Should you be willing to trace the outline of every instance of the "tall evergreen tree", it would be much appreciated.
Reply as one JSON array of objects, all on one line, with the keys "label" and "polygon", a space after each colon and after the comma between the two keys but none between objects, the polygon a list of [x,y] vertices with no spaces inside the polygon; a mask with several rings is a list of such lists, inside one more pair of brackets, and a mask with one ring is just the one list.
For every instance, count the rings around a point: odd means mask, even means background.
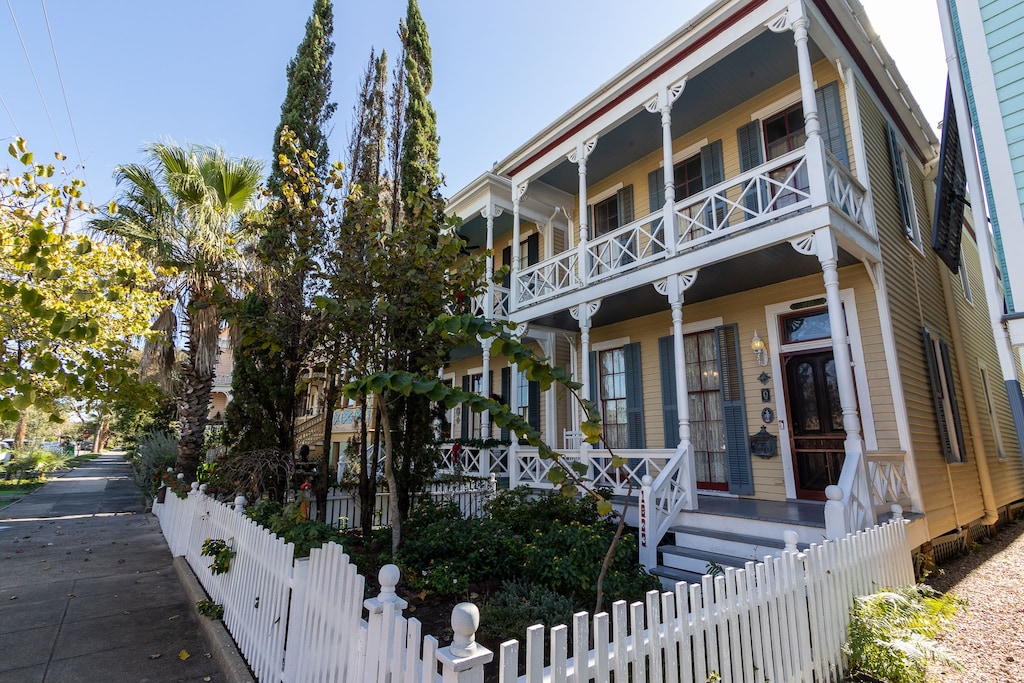
[{"label": "tall evergreen tree", "polygon": [[294,428],[300,373],[317,333],[309,326],[308,301],[318,283],[315,273],[328,242],[324,223],[312,212],[296,209],[296,203],[284,201],[285,187],[300,194],[300,206],[316,201],[309,190],[290,182],[285,165],[294,162],[290,144],[284,143],[283,134],[288,130],[321,179],[329,170],[327,127],[337,105],[330,102],[333,17],[332,0],[315,0],[303,39],[286,69],[288,85],[273,143],[273,160],[268,184],[271,194],[281,200],[266,229],[258,251],[267,277],[237,312],[236,321],[240,326],[240,343],[235,352],[232,407],[227,411],[228,437],[238,452],[270,447],[293,453]]}]

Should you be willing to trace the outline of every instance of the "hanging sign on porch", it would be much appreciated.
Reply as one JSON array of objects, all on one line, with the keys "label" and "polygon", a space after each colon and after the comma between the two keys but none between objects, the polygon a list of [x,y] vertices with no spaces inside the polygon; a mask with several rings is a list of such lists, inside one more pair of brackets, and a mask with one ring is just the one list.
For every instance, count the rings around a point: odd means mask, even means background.
[{"label": "hanging sign on porch", "polygon": [[760,431],[756,434],[749,437],[750,441],[750,450],[752,454],[762,458],[770,458],[778,455],[778,437],[767,432],[766,428],[762,425]]}]

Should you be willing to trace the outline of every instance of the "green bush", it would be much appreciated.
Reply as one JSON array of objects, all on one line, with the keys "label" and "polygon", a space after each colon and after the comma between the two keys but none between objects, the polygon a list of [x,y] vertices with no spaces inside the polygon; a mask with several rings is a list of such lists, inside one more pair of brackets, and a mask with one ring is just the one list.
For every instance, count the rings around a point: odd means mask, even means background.
[{"label": "green bush", "polygon": [[933,639],[951,625],[953,619],[963,606],[963,601],[949,594],[942,594],[927,586],[920,584],[912,587],[884,591],[857,598],[853,608],[844,651],[848,657],[851,675],[867,674],[891,683],[922,683],[927,680],[927,662],[933,659],[953,663],[950,653]]},{"label": "green bush", "polygon": [[311,549],[319,547],[329,542],[343,544],[344,537],[341,532],[328,524],[307,519],[302,513],[298,503],[284,506],[275,501],[263,500],[246,510],[246,516],[286,541],[295,544],[295,557],[308,557]]},{"label": "green bush", "polygon": [[[592,601],[596,596],[596,587],[601,567],[614,533],[614,528],[604,522],[585,524],[575,521],[566,524],[556,521],[545,532],[537,532],[525,547],[523,575],[531,581],[548,587],[564,595],[571,595],[578,601]],[[605,580],[604,595],[607,600],[640,599],[647,590],[660,589],[660,581],[639,568],[637,543],[633,534],[624,534],[615,548]]]},{"label": "green bush", "polygon": [[135,480],[140,489],[151,495],[155,495],[162,482],[162,475],[176,463],[178,451],[178,442],[175,436],[166,432],[150,432],[140,438],[132,459]]},{"label": "green bush", "polygon": [[521,535],[513,533],[497,520],[488,517],[463,519],[456,503],[424,501],[413,510],[403,528],[403,535],[396,560],[406,569],[412,588],[448,595],[464,592],[468,584],[491,579],[509,578],[520,564],[525,541]]},{"label": "green bush", "polygon": [[552,491],[536,493],[525,486],[498,492],[493,499],[484,504],[487,515],[513,532],[522,535],[531,535],[538,530],[546,530],[556,521],[564,523],[575,521],[589,525],[597,522],[599,518],[595,501],[591,497],[574,498]]},{"label": "green bush", "polygon": [[559,624],[570,624],[572,617],[575,612],[573,599],[547,587],[520,579],[503,582],[500,591],[483,606],[481,622],[484,635],[491,640],[499,642],[510,639],[522,639],[527,628],[537,624],[543,624],[549,628]]},{"label": "green bush", "polygon": [[39,449],[25,450],[16,453],[9,462],[2,466],[3,470],[8,478],[21,479],[35,478],[66,467],[70,459],[67,455],[54,453],[50,451]]}]

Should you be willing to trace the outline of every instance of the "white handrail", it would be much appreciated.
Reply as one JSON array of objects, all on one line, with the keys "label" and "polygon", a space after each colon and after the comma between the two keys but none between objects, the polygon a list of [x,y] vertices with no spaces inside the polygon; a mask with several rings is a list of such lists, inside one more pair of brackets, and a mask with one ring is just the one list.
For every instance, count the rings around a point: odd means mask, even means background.
[{"label": "white handrail", "polygon": [[681,445],[677,449],[674,456],[654,479],[649,474],[643,477],[640,494],[640,562],[649,570],[657,566],[657,548],[680,511],[695,508],[691,483],[693,479],[690,471],[692,460],[686,447]]}]

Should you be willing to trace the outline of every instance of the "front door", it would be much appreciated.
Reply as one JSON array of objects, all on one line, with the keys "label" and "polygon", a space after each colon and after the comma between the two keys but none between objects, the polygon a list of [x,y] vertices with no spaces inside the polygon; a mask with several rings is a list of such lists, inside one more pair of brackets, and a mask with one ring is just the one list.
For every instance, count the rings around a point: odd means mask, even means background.
[{"label": "front door", "polygon": [[838,482],[845,455],[844,445],[845,433],[834,358],[832,350],[794,354],[786,357],[786,389],[791,428],[793,467],[798,498],[825,500],[824,491],[827,486]]}]

